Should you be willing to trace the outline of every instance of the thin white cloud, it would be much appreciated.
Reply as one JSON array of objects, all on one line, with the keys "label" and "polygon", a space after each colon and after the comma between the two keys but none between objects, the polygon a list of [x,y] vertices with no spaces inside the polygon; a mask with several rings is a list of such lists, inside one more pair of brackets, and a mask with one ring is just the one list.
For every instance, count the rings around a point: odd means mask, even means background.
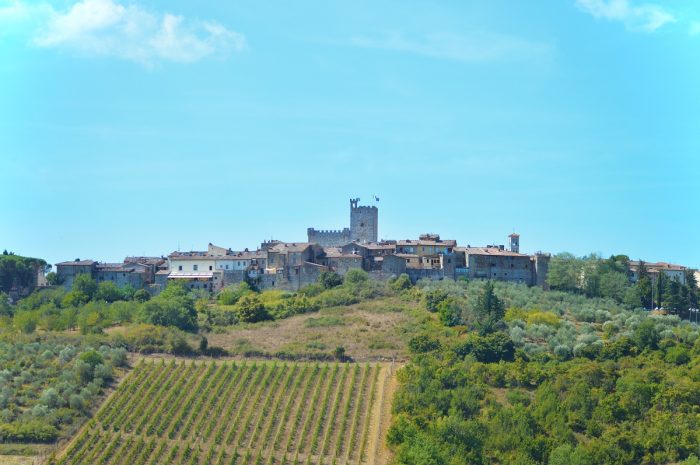
[{"label": "thin white cloud", "polygon": [[553,51],[553,46],[547,43],[536,42],[509,35],[486,32],[475,32],[467,35],[447,34],[448,33],[431,34],[418,38],[411,38],[399,33],[390,34],[379,37],[354,37],[351,44],[361,47],[408,53],[449,60],[472,63],[478,63],[500,61],[527,60],[549,57]]},{"label": "thin white cloud", "polygon": [[623,23],[628,30],[642,31],[647,32],[653,32],[666,25],[677,21],[674,15],[660,5],[649,3],[634,5],[628,0],[576,0],[576,4],[579,8],[595,17],[611,21],[618,21]]},{"label": "thin white cloud", "polygon": [[159,13],[148,10],[134,3],[123,4],[116,0],[79,0],[65,10],[57,10],[47,2],[32,4],[19,0],[12,0],[5,6],[0,6],[0,26],[24,24],[29,31],[30,44],[43,48],[53,48],[88,56],[112,56],[150,66],[161,61],[184,62],[193,62],[209,56],[222,56],[228,53],[245,50],[247,46],[245,37],[241,34],[230,30],[218,23],[203,21],[188,21],[184,17],[168,13]]}]

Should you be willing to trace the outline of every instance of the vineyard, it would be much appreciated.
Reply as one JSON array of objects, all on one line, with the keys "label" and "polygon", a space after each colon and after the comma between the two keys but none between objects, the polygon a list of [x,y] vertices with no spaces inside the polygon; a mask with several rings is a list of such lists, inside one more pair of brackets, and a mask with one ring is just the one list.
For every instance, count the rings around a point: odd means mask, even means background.
[{"label": "vineyard", "polygon": [[385,461],[375,459],[380,453],[386,411],[390,395],[387,387],[391,369],[381,365],[261,362],[215,362],[144,360],[137,365],[103,406],[61,453],[49,460],[50,465],[107,464],[142,465],[170,464],[281,465],[318,465],[373,464]]}]

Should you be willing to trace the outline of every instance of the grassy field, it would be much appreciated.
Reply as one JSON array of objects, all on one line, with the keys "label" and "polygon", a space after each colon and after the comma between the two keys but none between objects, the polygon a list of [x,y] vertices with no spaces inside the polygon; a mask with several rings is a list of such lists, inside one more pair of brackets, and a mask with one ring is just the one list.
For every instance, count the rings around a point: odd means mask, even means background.
[{"label": "grassy field", "polygon": [[317,312],[299,315],[280,320],[253,324],[231,326],[207,335],[210,345],[222,347],[234,355],[259,354],[275,355],[281,352],[290,355],[319,354],[329,354],[338,346],[344,346],[347,355],[360,362],[391,360],[405,361],[408,357],[407,341],[421,330],[419,320],[426,317],[425,312],[418,311],[418,303],[404,301],[394,297],[385,297],[348,306],[325,308]]},{"label": "grassy field", "polygon": [[150,359],[141,361],[96,414],[67,446],[47,462],[53,464],[108,464],[141,465],[172,464],[298,465],[323,464],[331,465],[358,464],[382,465],[388,461],[388,455],[382,439],[390,419],[390,403],[394,388],[393,367],[389,364],[334,364],[324,363],[167,361]]}]

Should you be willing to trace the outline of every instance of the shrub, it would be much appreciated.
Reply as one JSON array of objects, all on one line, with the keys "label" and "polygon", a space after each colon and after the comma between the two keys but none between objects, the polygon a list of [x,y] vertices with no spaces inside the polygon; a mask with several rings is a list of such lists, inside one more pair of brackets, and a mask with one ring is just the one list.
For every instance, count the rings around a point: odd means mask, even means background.
[{"label": "shrub", "polygon": [[356,284],[354,285],[361,284],[369,280],[369,275],[364,270],[358,269],[350,269],[345,275],[345,282],[351,285]]},{"label": "shrub", "polygon": [[418,335],[410,339],[408,345],[409,349],[414,353],[424,353],[433,351],[439,349],[441,346],[440,341],[428,335],[424,334],[422,335]]},{"label": "shrub", "polygon": [[237,303],[240,298],[253,292],[248,283],[243,282],[236,286],[228,286],[221,291],[218,296],[219,302],[224,305],[233,305]]},{"label": "shrub", "polygon": [[640,350],[649,349],[654,350],[658,347],[658,343],[660,339],[660,336],[656,328],[655,323],[651,318],[646,318],[635,328],[633,335],[633,340]]},{"label": "shrub", "polygon": [[388,285],[390,289],[400,292],[401,291],[410,289],[412,287],[412,283],[408,275],[403,273],[396,278],[389,280]]},{"label": "shrub", "polygon": [[142,303],[147,301],[150,300],[151,296],[149,292],[147,290],[143,289],[139,289],[134,293],[133,300]]},{"label": "shrub", "polygon": [[678,365],[682,365],[687,363],[691,360],[687,350],[683,347],[679,346],[669,348],[665,356],[665,362],[672,363]]},{"label": "shrub", "polygon": [[43,421],[36,420],[25,423],[16,423],[10,424],[4,423],[0,423],[0,441],[7,442],[23,442],[21,443],[31,442],[46,443],[55,441],[58,436],[58,431],[54,426],[47,424]]},{"label": "shrub", "polygon": [[164,293],[153,299],[143,304],[142,314],[144,322],[162,326],[173,326],[186,331],[193,331],[197,329],[197,313],[192,298],[186,295],[164,296],[165,290]]},{"label": "shrub", "polygon": [[433,313],[437,312],[439,304],[446,300],[449,296],[448,292],[440,288],[432,290],[425,293],[425,304],[427,310]]},{"label": "shrub", "polygon": [[253,294],[249,294],[242,297],[235,306],[236,315],[239,321],[244,322],[257,322],[272,319],[259,297]]},{"label": "shrub", "polygon": [[343,277],[338,274],[338,273],[330,271],[323,271],[318,277],[318,283],[325,289],[331,289],[335,287],[339,286],[343,284]]},{"label": "shrub", "polygon": [[482,336],[475,334],[470,334],[464,342],[456,347],[455,352],[459,355],[463,357],[470,354],[474,356],[476,360],[485,363],[491,363],[503,360],[510,361],[514,360],[515,348],[513,342],[507,334],[499,331]]}]

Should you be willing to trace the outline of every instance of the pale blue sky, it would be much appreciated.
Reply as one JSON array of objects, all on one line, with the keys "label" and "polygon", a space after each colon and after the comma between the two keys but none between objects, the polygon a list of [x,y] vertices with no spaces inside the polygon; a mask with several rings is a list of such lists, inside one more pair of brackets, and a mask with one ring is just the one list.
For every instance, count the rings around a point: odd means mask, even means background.
[{"label": "pale blue sky", "polygon": [[626,253],[632,257],[700,266],[696,236],[700,228],[700,4],[695,0],[675,1],[596,0],[411,2],[314,2],[93,0],[42,2],[0,0],[0,247],[56,262],[81,257],[115,262],[128,254],[166,254],[176,249],[205,249],[208,242],[236,249],[253,248],[264,238],[303,242],[307,227],[338,228],[349,225],[348,198],[379,196],[381,238],[407,238],[432,231],[465,244],[505,243],[509,232],[519,231],[524,251]]}]

